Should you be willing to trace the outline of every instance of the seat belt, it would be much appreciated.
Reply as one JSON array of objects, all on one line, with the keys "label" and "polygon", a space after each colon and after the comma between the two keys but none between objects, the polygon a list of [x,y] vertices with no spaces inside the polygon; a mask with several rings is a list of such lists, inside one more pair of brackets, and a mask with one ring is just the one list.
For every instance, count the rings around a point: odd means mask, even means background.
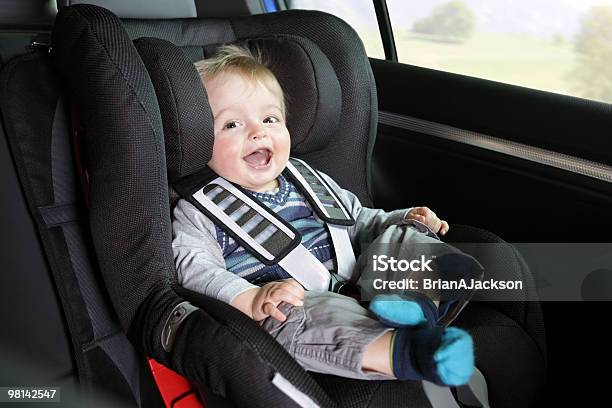
[{"label": "seat belt", "polygon": [[[308,290],[328,291],[332,280],[330,274],[323,264],[302,245],[300,233],[288,222],[247,194],[240,188],[221,177],[217,177],[202,188],[197,190],[187,199],[222,227],[244,247],[266,265],[279,265]],[[323,220],[328,227],[336,255],[338,274],[342,279],[349,280],[355,265],[355,259],[347,229],[354,221],[335,193],[312,168],[300,160],[292,159],[287,164],[287,175],[310,203],[317,216]]]},{"label": "seat belt", "polygon": [[475,367],[475,371],[467,385],[456,387],[456,398],[450,387],[446,386],[442,386],[426,381],[422,381],[422,387],[433,408],[460,408],[466,406],[474,408],[490,408],[488,397],[488,393],[486,381],[482,373]]},{"label": "seat belt", "polygon": [[481,371],[475,368],[475,372],[470,379],[469,383],[463,386],[457,388],[457,399],[463,404],[472,407],[490,408],[488,396],[488,390],[485,378]]},{"label": "seat belt", "polygon": [[267,265],[278,264],[308,290],[323,291],[329,290],[330,276],[329,272],[318,259],[311,254],[301,243],[301,234],[286,222],[281,222],[280,217],[256,202],[225,179],[218,177],[206,186],[193,194],[193,198],[207,210],[213,219],[233,232],[238,241]]},{"label": "seat belt", "polygon": [[457,401],[455,399],[450,388],[445,386],[441,386],[427,381],[422,381],[422,387],[432,407],[433,408],[461,408]]},{"label": "seat belt", "polygon": [[[287,169],[293,178],[296,185],[303,188],[305,196],[309,198],[309,202],[314,203],[314,208],[320,210],[316,213],[321,213],[323,217],[319,216],[327,223],[336,256],[337,264],[337,272],[340,277],[346,281],[351,279],[356,262],[354,253],[347,230],[347,225],[338,225],[333,222],[351,221],[351,226],[354,222],[351,216],[341,203],[339,199],[335,193],[317,173],[317,172],[304,162],[298,159],[292,158],[287,164]],[[303,176],[307,175],[308,180]]]},{"label": "seat belt", "polygon": [[[104,295],[100,288],[87,246],[76,201],[77,193],[75,179],[76,171],[71,150],[68,111],[61,97],[57,102],[51,132],[51,181],[53,188],[53,205],[38,206],[37,210],[44,225],[50,232],[58,228],[62,238],[66,253],[54,253],[54,256],[64,257],[72,267],[72,271],[63,270],[57,266],[57,261],[51,263],[56,281],[56,285],[63,285],[76,293],[71,295],[73,300],[62,298],[62,302],[70,303],[80,296],[85,306],[84,315],[88,317],[94,339],[88,344],[79,344],[80,348],[74,352],[85,353],[99,347],[112,362],[129,388],[137,404],[141,407],[140,371],[137,352],[124,334],[104,299]],[[85,384],[94,361],[87,361],[78,369],[82,380]],[[71,329],[85,330],[82,325],[86,322],[79,323],[73,319]],[[77,132],[77,127],[73,124],[73,132]],[[73,302],[69,307],[76,307]]]}]

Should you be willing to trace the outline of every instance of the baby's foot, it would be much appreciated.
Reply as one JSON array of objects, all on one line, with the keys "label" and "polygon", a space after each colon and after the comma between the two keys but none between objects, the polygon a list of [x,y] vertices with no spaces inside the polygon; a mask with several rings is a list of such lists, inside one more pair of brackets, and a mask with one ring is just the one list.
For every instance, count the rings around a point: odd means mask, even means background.
[{"label": "baby's foot", "polygon": [[453,327],[449,327],[443,332],[440,345],[434,354],[433,358],[436,366],[437,375],[444,384],[451,385],[462,385],[468,382],[474,371],[474,361],[473,342],[471,336],[463,330]]},{"label": "baby's foot", "polygon": [[441,385],[456,386],[467,384],[474,371],[474,364],[473,343],[470,335],[463,330],[452,327],[446,329],[434,328],[413,329],[407,328],[397,330],[394,336],[392,346],[392,366],[394,374],[398,379],[427,380]]},{"label": "baby's foot", "polygon": [[398,328],[416,326],[427,322],[429,326],[435,325],[437,320],[437,309],[431,300],[421,294],[415,292],[403,295],[393,294],[384,294],[376,295],[370,303],[369,308],[378,318],[385,325]]}]

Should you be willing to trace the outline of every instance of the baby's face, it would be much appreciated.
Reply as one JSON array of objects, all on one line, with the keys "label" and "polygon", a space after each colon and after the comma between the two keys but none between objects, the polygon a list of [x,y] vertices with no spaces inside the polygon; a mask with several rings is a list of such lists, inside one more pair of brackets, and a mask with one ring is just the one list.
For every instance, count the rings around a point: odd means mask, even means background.
[{"label": "baby's face", "polygon": [[250,81],[241,74],[230,72],[223,72],[204,82],[214,119],[214,137],[213,154],[209,166],[218,174],[226,179],[250,190],[260,192],[270,190],[278,186],[277,178],[284,169],[289,157],[290,145],[290,137],[284,118],[279,97],[256,80]]}]

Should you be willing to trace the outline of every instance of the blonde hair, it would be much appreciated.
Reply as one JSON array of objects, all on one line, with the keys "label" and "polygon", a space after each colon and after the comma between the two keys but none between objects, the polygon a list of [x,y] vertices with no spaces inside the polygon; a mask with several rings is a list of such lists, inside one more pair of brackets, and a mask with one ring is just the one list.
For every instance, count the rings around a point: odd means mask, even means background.
[{"label": "blonde hair", "polygon": [[285,117],[287,116],[285,102],[285,97],[282,89],[276,77],[267,66],[259,49],[256,49],[254,53],[247,48],[233,44],[221,46],[215,56],[196,62],[195,66],[202,81],[209,80],[222,73],[227,72],[235,72],[243,75],[251,81],[255,80],[259,84],[263,86],[271,92],[277,94],[279,98],[281,111]]}]

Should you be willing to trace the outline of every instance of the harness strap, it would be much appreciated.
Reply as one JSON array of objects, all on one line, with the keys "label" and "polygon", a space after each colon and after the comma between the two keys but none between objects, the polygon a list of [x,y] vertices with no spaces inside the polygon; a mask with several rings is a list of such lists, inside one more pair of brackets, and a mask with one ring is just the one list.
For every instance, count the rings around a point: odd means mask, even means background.
[{"label": "harness strap", "polygon": [[337,264],[337,272],[340,277],[346,281],[350,281],[352,277],[356,262],[354,253],[347,230],[347,227],[339,226],[328,224],[328,227],[336,256]]},{"label": "harness strap", "polygon": [[231,183],[219,177],[191,196],[202,210],[220,225],[225,227],[232,236],[259,259],[267,265],[278,264],[307,289],[324,291],[329,288],[330,278],[329,272],[317,258],[301,245],[301,237],[298,231],[272,211],[264,207]]},{"label": "harness strap", "polygon": [[488,390],[485,378],[481,371],[477,367],[468,384],[457,388],[457,398],[461,403],[471,407],[489,408]]},{"label": "harness strap", "polygon": [[287,173],[296,183],[296,185],[302,192],[313,206],[315,211],[319,217],[326,222],[337,225],[344,225],[349,226],[354,224],[353,218],[334,192],[320,175],[311,167],[303,161],[295,158],[290,158],[286,166]]},{"label": "harness strap", "polygon": [[347,281],[351,279],[356,262],[354,253],[347,230],[348,226],[354,224],[354,220],[348,211],[343,205],[335,193],[319,175],[306,163],[298,159],[292,158],[287,164],[287,169],[297,186],[302,187],[303,192],[319,216],[326,222],[336,255],[337,267],[337,272],[340,277]]},{"label": "harness strap", "polygon": [[[72,266],[75,278],[89,317],[93,331],[93,341],[82,345],[82,352],[86,352],[97,346],[101,348],[112,361],[121,373],[139,406],[141,402],[140,393],[140,374],[137,354],[133,346],[127,339],[106,304],[93,268],[80,221],[78,208],[75,201],[77,196],[74,163],[71,150],[66,106],[60,97],[57,104],[51,134],[51,180],[53,188],[53,205],[36,207],[46,229],[60,227],[68,254],[68,260]],[[65,280],[64,285],[71,283]]]},{"label": "harness strap", "polygon": [[442,386],[426,381],[422,381],[422,387],[433,408],[460,408],[466,406],[477,408],[489,408],[487,385],[482,373],[476,368],[468,384],[456,388],[456,397],[451,388],[446,386]]},{"label": "harness strap", "polygon": [[422,387],[432,407],[433,408],[460,408],[460,406],[455,399],[450,388],[445,386],[441,386],[427,381],[422,381]]},{"label": "harness strap", "polygon": [[38,211],[44,222],[46,227],[50,228],[64,224],[78,221],[78,208],[76,204],[72,202],[68,203],[56,204],[49,206],[42,206],[38,207]]}]

